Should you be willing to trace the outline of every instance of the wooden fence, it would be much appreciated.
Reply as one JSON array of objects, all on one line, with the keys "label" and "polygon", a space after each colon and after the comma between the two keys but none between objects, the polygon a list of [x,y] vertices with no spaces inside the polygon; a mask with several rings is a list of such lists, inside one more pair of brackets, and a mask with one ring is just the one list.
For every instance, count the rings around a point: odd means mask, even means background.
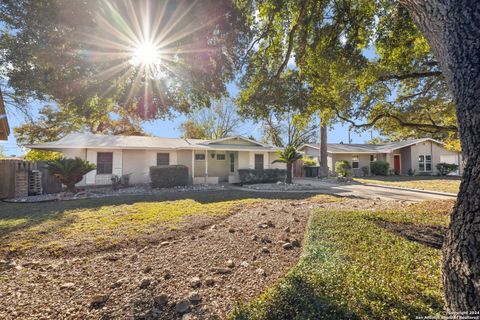
[{"label": "wooden fence", "polygon": [[41,172],[41,181],[43,192],[48,194],[60,192],[62,187],[59,181],[49,173],[45,166],[45,162],[32,162],[16,159],[0,159],[0,199],[11,198],[24,197],[29,195],[29,176],[33,170],[37,170]]}]

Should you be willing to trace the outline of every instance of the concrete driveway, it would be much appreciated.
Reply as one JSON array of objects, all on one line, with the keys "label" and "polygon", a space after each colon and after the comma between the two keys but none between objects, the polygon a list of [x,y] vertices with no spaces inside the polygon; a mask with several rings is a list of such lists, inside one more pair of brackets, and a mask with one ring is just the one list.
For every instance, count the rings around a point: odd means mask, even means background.
[{"label": "concrete driveway", "polygon": [[395,187],[358,184],[349,184],[343,185],[323,182],[315,179],[297,179],[293,182],[300,184],[307,184],[318,187],[318,191],[317,192],[329,194],[334,194],[342,196],[355,196],[365,198],[391,200],[414,201],[419,201],[437,199],[447,200],[450,199],[456,199],[456,195],[431,191],[423,190],[406,189]]}]

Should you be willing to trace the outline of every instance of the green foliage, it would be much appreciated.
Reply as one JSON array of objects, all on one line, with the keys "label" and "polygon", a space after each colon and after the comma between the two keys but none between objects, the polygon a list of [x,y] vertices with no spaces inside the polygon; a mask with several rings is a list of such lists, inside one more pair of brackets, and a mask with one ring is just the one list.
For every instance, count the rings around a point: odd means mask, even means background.
[{"label": "green foliage", "polygon": [[303,162],[305,166],[317,166],[318,164],[318,162],[314,159],[310,157],[306,156],[303,156],[301,159]]},{"label": "green foliage", "polygon": [[459,166],[456,164],[442,163],[438,163],[437,165],[436,163],[436,168],[441,176],[445,176],[457,170],[458,170]]},{"label": "green foliage", "polygon": [[350,162],[349,162],[345,160],[340,160],[335,163],[335,171],[338,175],[342,177],[346,177],[351,174],[351,170],[352,168]]},{"label": "green foliage", "polygon": [[184,186],[189,184],[188,167],[181,165],[166,165],[164,166],[154,166],[150,167],[150,175],[151,183],[152,187],[157,188],[164,188],[178,186]]},{"label": "green foliage", "polygon": [[38,150],[29,150],[27,154],[25,156],[25,160],[32,161],[46,161],[60,159],[63,155],[59,152],[50,151]]},{"label": "green foliage", "polygon": [[97,168],[95,165],[89,162],[78,157],[74,158],[63,158],[52,160],[47,162],[47,168],[51,174],[57,178],[61,183],[65,185],[68,191],[75,193],[76,191],[75,184],[81,181],[84,175],[93,170]]},{"label": "green foliage", "polygon": [[302,154],[298,153],[295,147],[291,145],[289,145],[281,151],[278,152],[278,158],[271,163],[286,163],[286,164],[295,162],[297,160],[302,158]]},{"label": "green foliage", "polygon": [[380,160],[376,160],[378,161],[375,161],[370,164],[370,167],[372,174],[381,176],[385,176],[388,175],[389,169],[389,163],[386,161]]},{"label": "green foliage", "polygon": [[[264,320],[311,319],[409,319],[425,316],[440,316],[443,312],[443,298],[441,280],[441,250],[430,247],[426,243],[416,242],[381,227],[382,223],[395,224],[396,228],[425,229],[425,224],[441,230],[447,226],[452,203],[440,202],[436,201],[403,209],[384,211],[355,211],[321,210],[314,213],[307,230],[302,257],[295,267],[257,299],[245,305],[238,305],[230,316],[231,320],[247,319]],[[441,247],[441,241],[436,244]]]},{"label": "green foliage", "polygon": [[364,176],[368,176],[370,172],[370,168],[367,166],[362,166],[361,169]]}]

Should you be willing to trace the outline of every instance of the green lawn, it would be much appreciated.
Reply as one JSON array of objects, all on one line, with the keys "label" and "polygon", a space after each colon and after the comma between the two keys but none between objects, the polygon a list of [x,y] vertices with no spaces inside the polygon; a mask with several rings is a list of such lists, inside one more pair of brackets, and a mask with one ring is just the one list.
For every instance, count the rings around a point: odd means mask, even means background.
[{"label": "green lawn", "polygon": [[409,188],[445,192],[454,193],[458,193],[461,180],[459,177],[448,177],[426,176],[376,176],[372,177],[353,178],[354,180],[363,183],[368,183],[392,186]]},{"label": "green lawn", "polygon": [[440,261],[441,254],[439,248],[443,232],[448,223],[452,202],[437,202],[410,206],[407,210],[382,212],[368,211],[318,211],[312,216],[306,236],[303,255],[299,263],[273,287],[266,292],[258,299],[246,305],[241,305],[231,314],[231,319],[370,319],[413,319],[417,316],[441,314],[443,308]]}]

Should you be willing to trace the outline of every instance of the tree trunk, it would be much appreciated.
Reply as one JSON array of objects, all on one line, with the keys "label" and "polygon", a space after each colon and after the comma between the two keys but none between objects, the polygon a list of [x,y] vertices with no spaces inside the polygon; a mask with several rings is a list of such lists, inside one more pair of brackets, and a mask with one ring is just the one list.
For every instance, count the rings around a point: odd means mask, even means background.
[{"label": "tree trunk", "polygon": [[319,159],[320,163],[320,166],[318,174],[319,178],[323,178],[328,177],[329,172],[328,163],[328,155],[327,150],[328,146],[327,141],[327,134],[328,130],[326,125],[321,125],[320,130],[320,149],[319,151],[320,155]]},{"label": "tree trunk", "polygon": [[455,98],[463,156],[466,162],[457,202],[451,217],[451,221],[443,247],[443,278],[447,311],[480,311],[480,0],[399,0],[409,11],[413,19],[428,41]]},{"label": "tree trunk", "polygon": [[286,173],[286,182],[287,184],[291,184],[292,182],[292,175],[293,163],[291,162],[287,162],[286,167],[287,172]]}]

